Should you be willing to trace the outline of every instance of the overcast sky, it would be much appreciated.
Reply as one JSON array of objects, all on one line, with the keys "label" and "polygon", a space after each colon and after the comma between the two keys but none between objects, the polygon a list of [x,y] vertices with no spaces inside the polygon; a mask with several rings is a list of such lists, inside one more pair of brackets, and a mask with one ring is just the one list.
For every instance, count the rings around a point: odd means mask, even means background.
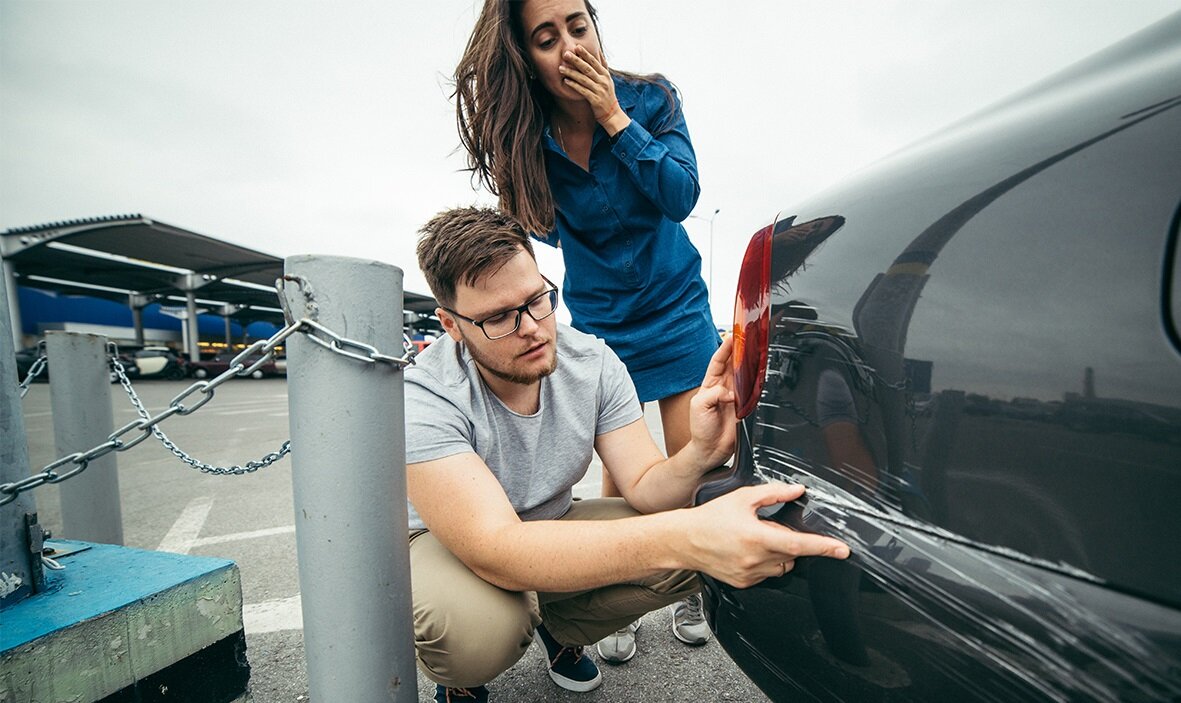
[{"label": "overcast sky", "polygon": [[[440,208],[493,200],[473,190],[458,146],[448,80],[480,8],[473,0],[306,2],[0,0],[0,229],[131,212],[276,255],[331,254],[385,261],[405,270],[407,290],[428,292],[413,255],[417,228]],[[670,0],[599,0],[601,33],[610,64],[627,70],[664,73],[680,88],[701,174],[702,195],[687,228],[706,261],[704,276],[712,282],[715,320],[728,327],[739,261],[750,235],[780,211],[856,169],[1134,32],[1177,10],[1176,0],[923,0],[893,1],[785,0],[696,3]],[[553,278],[562,274],[560,255],[542,251],[542,269]],[[711,274],[709,218],[714,212]]]}]

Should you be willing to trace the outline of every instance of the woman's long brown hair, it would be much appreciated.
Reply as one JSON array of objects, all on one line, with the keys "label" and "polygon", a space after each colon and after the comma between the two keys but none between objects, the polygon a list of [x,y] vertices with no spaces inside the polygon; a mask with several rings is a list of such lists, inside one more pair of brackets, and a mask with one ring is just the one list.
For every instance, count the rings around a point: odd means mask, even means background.
[{"label": "woman's long brown hair", "polygon": [[[555,205],[547,176],[542,139],[552,99],[541,84],[532,78],[529,59],[525,53],[521,18],[524,0],[486,0],[454,76],[457,125],[461,142],[468,154],[468,169],[476,180],[499,198],[499,208],[519,221],[527,232],[543,238],[553,229]],[[672,120],[676,102],[659,75],[640,75],[611,69],[612,74],[633,80],[654,83],[667,90],[671,108],[668,123]],[[583,0],[598,37],[597,12],[588,0]]]}]

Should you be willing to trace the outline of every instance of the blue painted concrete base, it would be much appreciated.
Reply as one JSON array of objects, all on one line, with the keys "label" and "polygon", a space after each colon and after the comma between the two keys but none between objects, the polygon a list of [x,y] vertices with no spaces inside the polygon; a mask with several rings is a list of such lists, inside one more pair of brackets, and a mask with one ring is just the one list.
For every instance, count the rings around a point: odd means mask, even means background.
[{"label": "blue painted concrete base", "polygon": [[[183,663],[196,655],[208,670],[211,654],[227,648],[227,665],[239,669],[230,673],[241,690],[228,694],[220,684],[214,697],[187,697],[183,700],[231,701],[243,696],[249,669],[243,656],[235,656],[242,640],[242,607],[240,577],[232,561],[52,539],[45,544],[66,555],[59,560],[64,570],[46,572],[46,590],[0,611],[0,701],[18,703],[37,701],[111,701],[143,680],[160,680],[160,672],[183,672]],[[191,686],[207,686],[207,682],[193,681]]]}]

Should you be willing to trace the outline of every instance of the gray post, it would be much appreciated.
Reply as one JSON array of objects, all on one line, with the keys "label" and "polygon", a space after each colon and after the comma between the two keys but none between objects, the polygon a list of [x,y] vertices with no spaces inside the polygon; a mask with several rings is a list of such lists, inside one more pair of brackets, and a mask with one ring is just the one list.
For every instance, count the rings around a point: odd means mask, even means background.
[{"label": "gray post", "polygon": [[188,332],[188,348],[185,350],[189,357],[190,361],[200,361],[199,346],[199,324],[196,305],[195,292],[192,290],[186,290],[186,308],[187,314],[184,323]]},{"label": "gray post", "polygon": [[144,333],[142,319],[142,309],[140,308],[132,307],[133,324],[134,332],[134,344],[141,347],[144,345]]},{"label": "gray post", "polygon": [[143,347],[145,342],[142,313],[143,309],[148,303],[146,296],[133,293],[129,295],[129,306],[131,310],[133,318],[134,336],[134,343],[138,346]]},{"label": "gray post", "polygon": [[[401,370],[387,364],[369,364],[340,355],[296,333],[288,341],[288,382],[296,536],[309,690],[312,701],[418,701],[412,621],[406,501],[403,378]],[[285,259],[285,272],[299,276],[314,296],[317,321],[343,337],[370,344],[386,355],[402,356],[402,270],[379,262],[328,256],[298,256]],[[301,293],[289,284],[288,295],[295,316],[308,315]]]},{"label": "gray post", "polygon": [[5,258],[2,263],[4,282],[9,309],[8,314],[10,319],[5,322],[10,324],[10,337],[16,349],[22,348],[22,320],[15,274],[15,265]]},{"label": "gray post", "polygon": [[[18,377],[9,309],[9,294],[7,286],[0,286],[0,483],[12,483],[30,476],[30,471],[25,430],[18,388]],[[32,594],[33,572],[26,536],[24,517],[26,513],[36,513],[36,507],[32,492],[28,491],[18,495],[13,501],[0,507],[0,608],[10,605]]]},{"label": "gray post", "polygon": [[[46,336],[46,346],[51,372],[50,391],[56,453],[58,457],[88,450],[102,443],[114,430],[110,390],[107,339],[97,335],[50,331]],[[85,471],[59,484],[62,514],[63,537],[92,542],[123,545],[123,537],[116,454],[112,452],[90,462]]]}]

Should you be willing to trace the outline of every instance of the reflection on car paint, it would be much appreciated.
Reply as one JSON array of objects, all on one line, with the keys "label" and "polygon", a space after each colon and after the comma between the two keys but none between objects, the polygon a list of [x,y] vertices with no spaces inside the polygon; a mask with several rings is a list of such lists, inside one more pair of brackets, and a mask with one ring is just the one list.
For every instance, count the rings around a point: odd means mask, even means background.
[{"label": "reflection on car paint", "polygon": [[[853,594],[862,575],[919,613],[934,630],[926,635],[952,641],[993,665],[998,675],[1016,676],[1049,700],[1118,699],[1120,689],[1109,685],[1112,679],[1140,691],[1150,700],[1160,700],[1181,690],[1181,671],[1176,652],[1165,652],[1139,634],[1095,614],[1062,585],[1040,579],[1032,572],[1007,567],[1006,561],[984,557],[990,553],[1033,567],[1061,572],[1078,579],[1101,585],[1104,580],[1063,563],[1050,563],[1001,547],[979,543],[896,512],[879,509],[830,483],[818,479],[787,457],[756,457],[756,469],[762,480],[800,483],[808,487],[807,504],[794,528],[838,536],[849,544],[855,556],[850,563],[817,560],[809,564],[807,575],[820,632],[828,636],[825,644],[838,659],[863,667],[870,662],[854,623],[848,620],[859,610]],[[993,601],[969,603],[945,585],[950,582],[972,582]],[[766,466],[766,460],[782,464],[790,474]],[[992,623],[991,614],[1006,612],[999,625]],[[827,624],[836,621],[848,623],[839,629]],[[980,680],[966,680],[965,685],[980,686]],[[910,555],[900,566],[899,554]]]},{"label": "reflection on car paint", "polygon": [[[920,299],[928,312],[944,305],[934,265],[960,233],[999,203],[1023,203],[1046,189],[1029,185],[1051,174],[1085,173],[1090,150],[1116,142],[1127,149],[1130,135],[1171,120],[1162,149],[1176,142],[1177,95],[1126,111],[1106,127],[1064,141],[1010,140],[1025,149],[1006,153],[1003,173],[954,200],[943,212],[922,216],[900,253],[862,249],[884,255],[868,277],[851,277],[840,258],[814,256],[850,226],[861,242],[874,235],[876,220],[821,204],[822,217],[777,217],[770,246],[772,279],[767,372],[757,411],[740,424],[739,455],[733,475],[701,489],[698,503],[743,484],[772,480],[803,483],[809,494],[796,504],[783,506],[770,518],[799,529],[829,534],[851,543],[854,555],[847,563],[805,558],[787,575],[741,591],[706,578],[707,608],[720,641],[774,700],[946,700],[949,694],[975,700],[1181,700],[1181,586],[1176,558],[1161,552],[1154,569],[1125,559],[1118,542],[1143,533],[1154,544],[1168,545],[1177,518],[1159,505],[1121,505],[1137,496],[1166,503],[1177,496],[1181,409],[1150,397],[1105,397],[1097,390],[1093,366],[1080,367],[1079,389],[1057,387],[1063,400],[1043,400],[1030,391],[1005,395],[962,382],[972,376],[939,365],[959,357],[931,344],[929,328],[913,358],[905,355]],[[1114,484],[1121,462],[1137,469],[1138,491]],[[1146,521],[1102,528],[1107,508],[1117,515]],[[1096,325],[1096,332],[1120,343],[1124,327]],[[1095,474],[1114,483],[1094,486],[1094,498],[1079,484]],[[1176,358],[1171,372],[1157,385],[1175,388]],[[808,268],[829,269],[806,286]],[[1112,433],[1101,445],[1087,441],[1099,432]],[[1006,205],[1017,216],[1038,208]],[[1096,543],[1114,533],[1117,544]],[[858,204],[872,213],[890,210]],[[1154,496],[1154,484],[1169,492]]]}]

